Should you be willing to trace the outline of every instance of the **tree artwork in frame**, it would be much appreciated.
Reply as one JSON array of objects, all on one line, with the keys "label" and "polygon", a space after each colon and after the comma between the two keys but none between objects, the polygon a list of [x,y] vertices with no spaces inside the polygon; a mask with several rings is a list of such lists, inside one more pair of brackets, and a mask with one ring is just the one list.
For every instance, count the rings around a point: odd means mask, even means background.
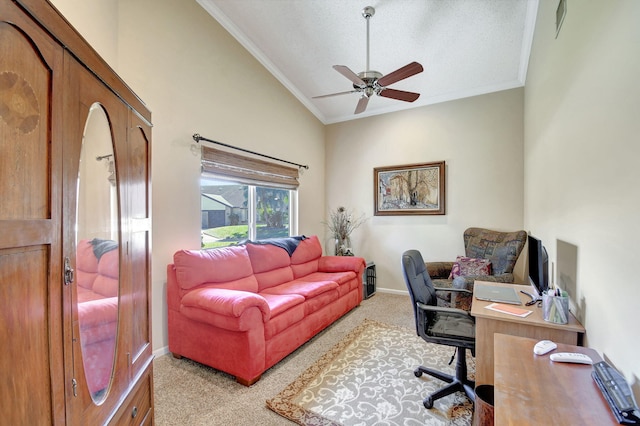
[{"label": "tree artwork in frame", "polygon": [[374,168],[374,215],[445,215],[445,161],[428,163]]}]

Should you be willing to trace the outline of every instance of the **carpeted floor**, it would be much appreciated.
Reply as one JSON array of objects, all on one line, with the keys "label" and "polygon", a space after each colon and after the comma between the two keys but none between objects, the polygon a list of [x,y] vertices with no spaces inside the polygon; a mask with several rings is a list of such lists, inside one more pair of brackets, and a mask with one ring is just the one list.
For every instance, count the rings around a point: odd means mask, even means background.
[{"label": "carpeted floor", "polygon": [[[170,354],[157,358],[154,363],[155,409],[155,421],[157,426],[186,425],[281,425],[295,424],[267,408],[265,401],[274,397],[366,319],[372,319],[383,323],[400,327],[412,333],[415,326],[413,320],[410,302],[408,296],[378,293],[369,299],[363,301],[360,306],[349,313],[268,371],[264,373],[260,381],[248,388],[236,383],[234,377],[186,359],[176,360]],[[416,395],[416,399],[422,401],[423,395]]]}]

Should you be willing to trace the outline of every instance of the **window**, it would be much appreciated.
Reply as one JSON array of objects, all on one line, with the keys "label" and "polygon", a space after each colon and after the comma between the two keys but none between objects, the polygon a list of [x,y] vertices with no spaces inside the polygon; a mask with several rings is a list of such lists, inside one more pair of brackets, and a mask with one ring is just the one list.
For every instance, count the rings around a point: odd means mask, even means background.
[{"label": "window", "polygon": [[248,185],[236,182],[217,179],[216,177],[203,175],[201,179],[201,227],[202,247],[209,248],[232,245],[247,239],[255,240],[290,236],[292,227],[291,220],[291,207],[295,192],[290,190],[261,186]]},{"label": "window", "polygon": [[232,245],[247,239],[254,240],[291,236],[296,234],[296,206],[297,170],[206,147],[202,147],[201,204],[201,236],[203,249]]}]

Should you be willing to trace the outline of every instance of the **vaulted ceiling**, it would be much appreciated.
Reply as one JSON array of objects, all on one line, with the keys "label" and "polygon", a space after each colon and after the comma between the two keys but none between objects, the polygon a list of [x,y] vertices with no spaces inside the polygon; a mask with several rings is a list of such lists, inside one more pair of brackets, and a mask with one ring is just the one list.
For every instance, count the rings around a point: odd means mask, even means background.
[{"label": "vaulted ceiling", "polygon": [[[327,124],[524,86],[539,0],[197,0],[199,4],[225,28],[321,121]],[[369,20],[369,70],[375,70],[385,75],[414,61],[425,67],[423,72],[389,85],[393,89],[420,93],[420,97],[412,103],[373,95],[365,111],[354,115],[361,93],[351,93],[318,99],[313,97],[353,90],[352,82],[334,69],[332,65],[344,65],[355,73],[366,71],[367,51],[367,21],[361,13],[366,6],[375,7],[375,13]]]}]

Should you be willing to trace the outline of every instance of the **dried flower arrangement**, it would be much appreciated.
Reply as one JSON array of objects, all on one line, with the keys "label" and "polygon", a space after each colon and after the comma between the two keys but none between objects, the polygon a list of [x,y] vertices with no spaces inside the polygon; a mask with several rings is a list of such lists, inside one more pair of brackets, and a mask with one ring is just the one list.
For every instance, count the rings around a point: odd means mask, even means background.
[{"label": "dried flower arrangement", "polygon": [[340,206],[335,210],[330,213],[330,218],[329,222],[325,222],[325,224],[332,234],[335,239],[336,249],[335,254],[340,256],[349,255],[354,256],[351,251],[350,236],[354,230],[364,223],[365,219],[364,214],[357,217],[354,217],[353,213],[344,207]]}]

